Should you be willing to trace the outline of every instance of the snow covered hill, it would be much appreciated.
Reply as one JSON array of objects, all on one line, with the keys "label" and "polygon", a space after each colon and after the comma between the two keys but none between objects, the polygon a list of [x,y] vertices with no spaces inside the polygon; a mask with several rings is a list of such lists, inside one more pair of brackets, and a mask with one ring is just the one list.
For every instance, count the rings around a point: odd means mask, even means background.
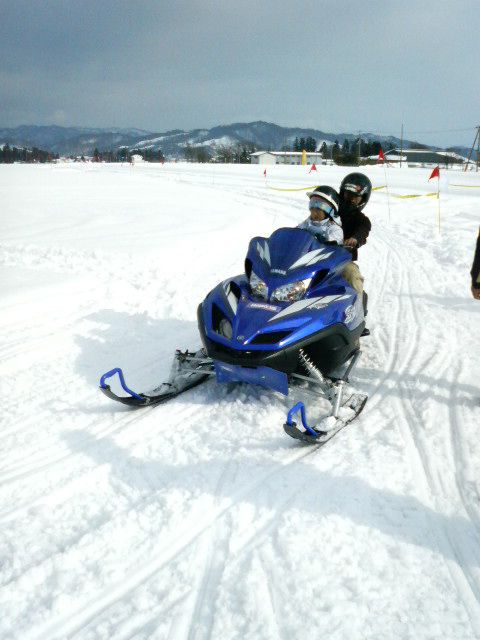
[{"label": "snow covered hill", "polygon": [[[342,144],[345,139],[351,143],[358,138],[358,133],[328,133],[314,128],[286,127],[262,121],[245,123],[236,123],[186,131],[178,129],[158,133],[132,128],[98,128],[25,125],[13,128],[0,128],[0,145],[7,143],[14,146],[38,147],[64,156],[85,154],[92,157],[95,147],[102,151],[116,150],[125,146],[131,149],[146,149],[161,150],[167,158],[184,158],[184,148],[189,145],[193,147],[205,146],[210,148],[213,153],[219,147],[250,143],[261,149],[279,150],[285,145],[291,148],[296,138],[306,138],[310,136],[316,139],[318,149],[324,140],[329,146],[337,140]],[[362,132],[362,139],[369,141],[380,141],[385,147],[391,143],[400,148],[401,140],[394,136],[388,136],[372,133]],[[467,158],[471,149],[459,146],[450,148]],[[403,140],[404,149],[409,146],[413,148],[418,147],[418,142]]]},{"label": "snow covered hill", "polygon": [[[345,133],[326,133],[317,129],[296,127],[284,127],[271,123],[258,121],[246,123],[237,123],[187,131],[177,129],[159,133],[136,129],[68,127],[52,126],[22,126],[11,129],[7,128],[0,128],[0,144],[8,142],[10,145],[38,147],[63,155],[92,155],[95,147],[102,151],[115,150],[127,145],[130,149],[160,149],[168,157],[183,158],[186,145],[211,147],[212,151],[220,146],[252,143],[262,149],[280,149],[285,145],[292,146],[296,138],[313,136],[316,140],[319,147],[324,140],[331,144],[337,139],[342,143],[344,139],[355,140],[359,134]],[[370,133],[361,134],[365,140],[379,140],[385,143],[391,142],[395,145],[401,145],[398,138]]]},{"label": "snow covered hill", "polygon": [[[323,166],[317,176],[303,167],[269,167],[267,184],[259,167],[179,164],[155,165],[0,165],[2,232],[0,244],[0,380],[3,404],[0,420],[0,638],[7,639],[248,639],[411,640],[480,638],[480,366],[478,355],[480,304],[470,297],[468,273],[480,220],[480,175],[441,172],[441,234],[436,199],[424,195],[434,190],[425,169],[388,169],[388,188],[374,192],[368,210],[374,229],[359,258],[370,299],[369,328],[355,382],[370,398],[360,418],[321,449],[303,447],[283,434],[282,426],[292,400],[255,387],[206,384],[162,406],[132,412],[107,400],[98,390],[99,375],[115,366],[123,366],[131,387],[141,389],[166,377],[175,347],[198,347],[196,305],[219,280],[241,271],[249,238],[301,222],[307,211],[305,191],[281,191],[326,183],[337,187],[348,169]],[[386,185],[382,167],[367,170],[375,186]]]},{"label": "snow covered hill", "polygon": [[25,125],[13,128],[0,128],[0,144],[7,143],[11,146],[30,147],[36,147],[65,156],[85,154],[91,156],[96,147],[102,151],[118,149],[123,146],[133,146],[140,139],[152,134],[144,130],[134,128],[124,129],[114,127],[107,129],[79,127],[43,126],[29,126]]}]

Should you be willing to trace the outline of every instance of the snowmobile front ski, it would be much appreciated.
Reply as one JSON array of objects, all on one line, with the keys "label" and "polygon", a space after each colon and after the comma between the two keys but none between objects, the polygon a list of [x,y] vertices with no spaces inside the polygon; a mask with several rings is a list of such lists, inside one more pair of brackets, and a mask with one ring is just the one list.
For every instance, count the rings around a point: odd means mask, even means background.
[{"label": "snowmobile front ski", "polygon": [[[163,383],[151,390],[143,393],[138,393],[132,390],[127,385],[121,368],[115,368],[102,375],[100,382],[100,390],[109,398],[132,407],[143,407],[163,403],[196,386],[207,380],[210,375],[214,375],[212,359],[205,357],[203,350],[194,353],[186,351],[182,352],[177,349],[168,382]],[[129,395],[121,397],[112,391],[106,380],[117,375],[122,389]]]},{"label": "snowmobile front ski", "polygon": [[[308,444],[323,445],[336,435],[337,433],[351,422],[359,415],[367,402],[368,396],[361,394],[353,394],[348,400],[341,405],[338,417],[331,416],[322,420],[319,424],[314,427],[309,426],[307,422],[305,407],[302,402],[295,405],[288,413],[287,421],[284,425],[284,429],[287,434],[293,438]],[[303,431],[297,427],[297,423],[293,419],[293,415],[299,411],[301,412],[301,419],[304,429]],[[324,428],[328,426],[328,431]]]},{"label": "snowmobile front ski", "polygon": [[[343,374],[338,378],[326,378],[301,348],[299,352],[300,360],[309,374],[308,378],[297,374],[292,374],[293,378],[305,380],[312,386],[318,388],[323,396],[328,400],[331,406],[331,414],[325,417],[314,427],[308,426],[304,402],[297,403],[288,413],[284,429],[289,436],[307,443],[320,445],[324,444],[343,428],[357,417],[362,410],[368,398],[366,394],[352,393],[347,400],[343,400],[343,395],[349,380],[349,376],[361,356],[361,352],[358,348],[352,355]],[[299,429],[293,419],[294,414],[300,411],[304,430]]]}]

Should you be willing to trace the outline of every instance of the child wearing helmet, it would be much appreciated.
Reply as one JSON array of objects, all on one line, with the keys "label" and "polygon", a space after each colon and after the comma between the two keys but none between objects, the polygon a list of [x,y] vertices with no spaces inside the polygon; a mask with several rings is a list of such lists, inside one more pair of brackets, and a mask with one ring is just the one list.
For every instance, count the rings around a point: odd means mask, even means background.
[{"label": "child wearing helmet", "polygon": [[343,241],[343,232],[340,219],[338,216],[339,198],[338,194],[333,188],[323,185],[315,188],[313,192],[308,192],[310,216],[297,226],[298,228],[305,229],[314,235],[319,241],[336,242],[341,245]]}]

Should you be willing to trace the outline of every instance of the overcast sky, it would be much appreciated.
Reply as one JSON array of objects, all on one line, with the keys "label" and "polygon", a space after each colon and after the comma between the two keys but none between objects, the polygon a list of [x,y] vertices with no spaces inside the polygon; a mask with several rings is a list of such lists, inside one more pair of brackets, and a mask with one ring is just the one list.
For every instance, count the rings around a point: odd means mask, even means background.
[{"label": "overcast sky", "polygon": [[399,135],[403,121],[406,138],[439,145],[471,144],[479,124],[480,0],[187,0],[0,0],[1,31],[0,44],[0,127],[27,124],[51,124],[97,127],[136,127],[158,132],[174,128],[188,129],[263,119],[284,126],[314,127],[329,132],[371,132]]}]

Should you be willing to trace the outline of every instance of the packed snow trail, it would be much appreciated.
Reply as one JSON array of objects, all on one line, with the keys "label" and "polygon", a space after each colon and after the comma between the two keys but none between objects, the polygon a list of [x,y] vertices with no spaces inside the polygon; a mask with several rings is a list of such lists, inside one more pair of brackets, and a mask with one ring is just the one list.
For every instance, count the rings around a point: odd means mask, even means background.
[{"label": "packed snow trail", "polygon": [[[418,638],[480,638],[480,521],[478,484],[480,404],[477,334],[480,306],[470,298],[468,272],[479,220],[480,191],[449,186],[463,181],[480,186],[478,175],[442,172],[442,228],[438,237],[436,200],[400,200],[375,191],[367,210],[374,227],[368,243],[359,253],[368,293],[371,336],[362,341],[363,354],[354,381],[370,398],[361,416],[320,450],[301,446],[285,436],[281,427],[294,400],[255,387],[205,384],[162,406],[132,411],[104,398],[97,388],[100,373],[122,365],[133,388],[142,389],[167,377],[174,348],[197,348],[196,305],[219,280],[241,271],[249,238],[300,222],[306,215],[305,192],[277,192],[268,187],[295,188],[322,182],[336,187],[349,169],[324,166],[314,179],[301,167],[269,167],[267,184],[261,167],[194,165],[71,165],[0,166],[0,197],[5,204],[0,248],[1,306],[0,381],[5,405],[1,416],[0,491],[0,638],[143,638],[203,640],[209,638]],[[428,170],[390,169],[390,193],[429,193]],[[383,168],[368,168],[374,185],[384,184]]]}]

